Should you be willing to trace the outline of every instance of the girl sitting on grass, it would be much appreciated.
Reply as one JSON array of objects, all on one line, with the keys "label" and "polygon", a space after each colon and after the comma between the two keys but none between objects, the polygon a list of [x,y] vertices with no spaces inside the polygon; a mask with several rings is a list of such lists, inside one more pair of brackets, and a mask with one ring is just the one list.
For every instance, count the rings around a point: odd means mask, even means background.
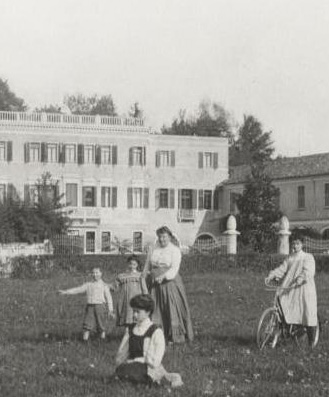
[{"label": "girl sitting on grass", "polygon": [[176,373],[168,373],[161,364],[165,351],[165,341],[162,329],[158,326],[152,323],[150,318],[153,312],[155,304],[151,296],[147,294],[140,294],[131,299],[130,304],[133,311],[133,317],[136,324],[128,326],[127,328],[117,354],[116,359],[117,368],[116,373],[119,379],[123,380],[127,380],[138,383],[159,384],[163,379],[169,381],[172,387],[178,387],[184,385],[180,375]]},{"label": "girl sitting on grass", "polygon": [[107,284],[102,279],[102,273],[99,267],[92,268],[93,281],[85,283],[81,286],[65,290],[59,290],[59,293],[63,295],[73,295],[83,293],[85,293],[87,298],[87,304],[83,324],[83,340],[88,341],[91,331],[95,328],[99,331],[101,339],[105,339],[106,335],[105,327],[106,321],[106,307],[108,312],[109,316],[114,317],[113,310],[113,301]]},{"label": "girl sitting on grass", "polygon": [[118,297],[116,307],[116,326],[126,326],[130,325],[134,323],[133,318],[133,310],[130,305],[130,300],[135,296],[141,294],[145,294],[148,292],[147,289],[145,279],[140,271],[140,263],[138,258],[136,255],[128,256],[127,263],[128,261],[128,267],[127,271],[118,275],[114,284],[115,285],[111,287],[115,290],[118,290]]}]

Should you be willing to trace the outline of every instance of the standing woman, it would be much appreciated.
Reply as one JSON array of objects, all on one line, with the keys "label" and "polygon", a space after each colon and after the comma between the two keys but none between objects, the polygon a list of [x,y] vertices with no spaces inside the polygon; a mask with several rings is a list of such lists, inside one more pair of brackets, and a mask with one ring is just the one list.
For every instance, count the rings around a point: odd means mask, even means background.
[{"label": "standing woman", "polygon": [[171,230],[168,227],[164,226],[159,228],[156,232],[158,240],[153,250],[151,249],[148,256],[143,273],[148,276],[149,286],[150,293],[155,302],[155,309],[151,319],[154,323],[162,326],[166,341],[169,342],[180,343],[193,340],[193,332],[190,314],[184,286],[181,278],[179,274],[179,270],[181,261],[181,252],[179,248],[172,243],[173,237]]}]

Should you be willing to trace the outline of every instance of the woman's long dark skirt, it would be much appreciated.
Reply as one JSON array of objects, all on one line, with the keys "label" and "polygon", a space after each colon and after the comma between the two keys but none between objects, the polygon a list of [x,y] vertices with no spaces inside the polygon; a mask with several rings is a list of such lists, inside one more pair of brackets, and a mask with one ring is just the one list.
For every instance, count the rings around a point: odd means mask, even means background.
[{"label": "woman's long dark skirt", "polygon": [[166,280],[159,284],[153,281],[151,281],[149,285],[150,293],[155,302],[155,309],[151,320],[156,324],[160,325],[163,329],[166,341],[180,343],[193,340],[193,331],[189,307],[188,304],[185,289],[180,275],[179,274],[172,280]]}]

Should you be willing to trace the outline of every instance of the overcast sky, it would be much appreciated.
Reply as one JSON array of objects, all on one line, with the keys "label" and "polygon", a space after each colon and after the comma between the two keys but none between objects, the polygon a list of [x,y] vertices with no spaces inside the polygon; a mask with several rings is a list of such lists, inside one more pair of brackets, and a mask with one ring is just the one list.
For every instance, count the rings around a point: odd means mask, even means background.
[{"label": "overcast sky", "polygon": [[85,94],[112,94],[120,114],[126,112],[134,101],[138,101],[144,110],[149,124],[159,129],[164,123],[169,124],[182,107],[191,112],[195,111],[199,102],[204,98],[222,103],[238,122],[242,121],[243,114],[253,114],[262,122],[266,130],[272,130],[277,154],[292,155],[329,152],[329,0],[323,0],[80,0],[0,0],[0,77],[7,79],[11,88],[31,106],[61,102],[64,94],[81,92]]}]

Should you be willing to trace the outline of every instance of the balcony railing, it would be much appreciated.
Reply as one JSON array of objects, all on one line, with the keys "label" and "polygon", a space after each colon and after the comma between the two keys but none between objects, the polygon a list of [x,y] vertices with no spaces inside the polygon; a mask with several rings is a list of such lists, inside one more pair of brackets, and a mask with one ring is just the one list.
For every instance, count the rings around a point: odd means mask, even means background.
[{"label": "balcony railing", "polygon": [[143,119],[125,118],[105,116],[95,115],[79,115],[63,114],[30,112],[10,112],[0,111],[0,125],[27,126],[49,128],[75,128],[99,130],[107,130],[109,129],[118,130],[136,131],[148,133],[153,133],[150,127],[145,127]]},{"label": "balcony railing", "polygon": [[72,218],[77,218],[85,220],[88,219],[99,219],[101,216],[101,212],[99,208],[89,208],[83,207],[85,208],[68,207],[69,212],[69,216]]},{"label": "balcony railing", "polygon": [[178,221],[181,222],[194,222],[194,221],[196,217],[196,210],[192,209],[179,209],[178,212]]}]

